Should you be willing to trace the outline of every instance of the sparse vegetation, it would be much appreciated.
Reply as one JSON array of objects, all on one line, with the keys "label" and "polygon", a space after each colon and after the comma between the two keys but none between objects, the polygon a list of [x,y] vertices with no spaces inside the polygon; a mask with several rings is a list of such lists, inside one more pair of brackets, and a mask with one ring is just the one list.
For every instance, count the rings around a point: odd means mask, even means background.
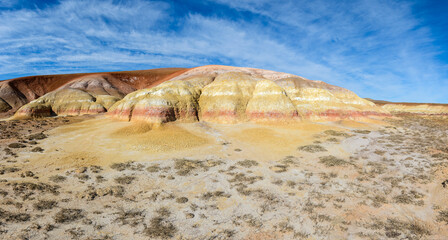
[{"label": "sparse vegetation", "polygon": [[353,130],[354,133],[363,134],[368,134],[372,132],[368,130],[367,130]]},{"label": "sparse vegetation", "polygon": [[[4,221],[7,223],[13,223],[24,222],[29,221],[31,217],[29,214],[23,213],[13,213],[0,208],[0,220]],[[1,225],[1,221],[0,223]]]},{"label": "sparse vegetation", "polygon": [[180,197],[176,199],[176,202],[179,203],[185,203],[189,201],[188,198],[184,197]]},{"label": "sparse vegetation", "polygon": [[25,144],[21,143],[12,143],[7,146],[10,148],[25,148],[26,146]]},{"label": "sparse vegetation", "polygon": [[77,220],[84,218],[84,214],[83,210],[79,209],[71,209],[63,208],[65,209],[61,209],[58,213],[57,212],[53,218],[56,223],[70,223]]},{"label": "sparse vegetation", "polygon": [[115,220],[116,221],[120,222],[121,225],[129,225],[134,227],[144,222],[144,211],[136,209],[128,210],[121,209],[119,210],[121,211],[114,213],[118,215]]},{"label": "sparse vegetation", "polygon": [[331,130],[327,130],[323,132],[326,134],[332,136],[338,136],[345,137],[349,137],[350,135],[344,132],[340,131]]},{"label": "sparse vegetation", "polygon": [[254,166],[258,166],[260,164],[256,161],[252,160],[242,160],[244,161],[239,161],[237,164],[244,167],[249,168]]},{"label": "sparse vegetation", "polygon": [[319,145],[305,145],[307,146],[302,146],[298,148],[298,150],[303,151],[309,152],[312,153],[319,152],[323,152],[328,151],[325,148]]},{"label": "sparse vegetation", "polygon": [[54,175],[48,178],[50,179],[48,180],[52,181],[56,183],[60,183],[65,181],[66,179],[66,177],[64,176],[58,175]]},{"label": "sparse vegetation", "polygon": [[437,221],[441,222],[445,222],[443,223],[448,224],[448,208],[447,210],[439,211],[437,218]]},{"label": "sparse vegetation", "polygon": [[52,200],[39,200],[39,201],[33,204],[34,209],[41,211],[46,210],[52,209],[57,206],[57,202]]},{"label": "sparse vegetation", "polygon": [[122,177],[118,177],[114,179],[115,182],[119,184],[130,184],[137,178],[133,176],[120,176]]},{"label": "sparse vegetation", "polygon": [[155,217],[150,220],[150,225],[144,230],[145,234],[151,238],[157,238],[166,239],[174,237],[174,235],[177,231],[177,229],[172,222],[167,219],[171,214],[169,210],[165,208],[161,208],[157,210],[157,212],[158,216]]},{"label": "sparse vegetation", "polygon": [[159,172],[161,169],[158,164],[153,164],[155,165],[152,165],[145,169],[149,172],[152,173]]},{"label": "sparse vegetation", "polygon": [[349,165],[350,163],[344,160],[331,155],[329,156],[324,156],[319,158],[320,160],[319,162],[327,166],[327,167],[342,166]]}]

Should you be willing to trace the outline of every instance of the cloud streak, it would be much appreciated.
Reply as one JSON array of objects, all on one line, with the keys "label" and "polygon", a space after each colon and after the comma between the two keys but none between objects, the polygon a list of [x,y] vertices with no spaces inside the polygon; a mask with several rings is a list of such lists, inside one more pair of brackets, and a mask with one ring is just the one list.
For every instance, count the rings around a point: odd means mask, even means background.
[{"label": "cloud streak", "polygon": [[[37,74],[145,69],[156,67],[190,67],[208,64],[221,64],[262,68],[287,72],[349,88],[363,97],[401,101],[448,102],[446,82],[448,74],[447,64],[436,60],[439,49],[434,46],[430,28],[424,25],[421,20],[413,15],[413,4],[400,2],[376,0],[342,1],[307,1],[221,0],[202,3],[208,7],[204,10],[194,5],[180,6],[176,3],[161,1],[81,1],[67,0],[42,8],[18,8],[0,9],[0,49],[0,79]],[[209,9],[224,9],[211,13]]]}]

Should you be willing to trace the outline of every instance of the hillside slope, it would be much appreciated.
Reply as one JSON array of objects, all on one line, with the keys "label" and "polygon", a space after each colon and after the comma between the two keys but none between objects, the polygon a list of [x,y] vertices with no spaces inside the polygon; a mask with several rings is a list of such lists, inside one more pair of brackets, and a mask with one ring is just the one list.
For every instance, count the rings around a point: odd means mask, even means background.
[{"label": "hillside slope", "polygon": [[389,112],[398,114],[403,113],[407,113],[425,115],[448,115],[448,104],[426,103],[420,103],[398,102],[393,102],[378,100],[366,99],[373,102],[378,106],[385,110],[389,111]]},{"label": "hillside slope", "polygon": [[112,106],[109,111],[110,116],[126,120],[142,120],[156,124],[173,121],[202,121],[224,123],[232,123],[248,121],[261,122],[269,121],[284,122],[306,119],[315,120],[326,120],[355,119],[372,116],[387,116],[389,113],[367,100],[361,98],[349,90],[322,82],[310,80],[291,74],[259,69],[212,65],[193,68],[153,88],[139,90],[130,94]]},{"label": "hillside slope", "polygon": [[108,72],[100,73],[87,73],[71,74],[51,75],[33,76],[17,78],[3,81],[0,82],[0,112],[8,112],[11,114],[24,105],[50,92],[63,88],[65,89],[70,88],[82,90],[93,95],[109,95],[121,98],[131,92],[140,89],[154,86],[162,82],[167,78],[169,79],[182,73],[186,69],[180,68],[163,68],[137,71]]}]

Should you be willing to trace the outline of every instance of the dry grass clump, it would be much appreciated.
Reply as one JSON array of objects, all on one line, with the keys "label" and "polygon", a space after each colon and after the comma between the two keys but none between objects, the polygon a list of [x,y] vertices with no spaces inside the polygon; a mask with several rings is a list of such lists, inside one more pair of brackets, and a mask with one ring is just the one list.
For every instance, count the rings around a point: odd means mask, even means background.
[{"label": "dry grass clump", "polygon": [[0,175],[2,175],[6,173],[12,173],[20,171],[20,168],[14,167],[4,167],[0,169]]},{"label": "dry grass clump", "polygon": [[371,198],[372,204],[372,206],[378,208],[382,206],[383,204],[387,203],[387,198],[384,196],[379,195],[375,195],[375,196]]},{"label": "dry grass clump", "polygon": [[144,233],[152,239],[158,239],[156,238],[166,239],[173,238],[175,233],[177,232],[177,230],[173,223],[171,222],[167,219],[171,214],[169,210],[165,208],[160,208],[160,209],[156,211],[158,215],[150,220],[150,224],[144,231]]},{"label": "dry grass clump", "polygon": [[327,166],[328,167],[338,166],[342,166],[349,165],[350,163],[344,160],[331,155],[327,156],[324,156],[319,158],[320,160],[319,162]]},{"label": "dry grass clump", "polygon": [[114,179],[115,182],[119,184],[131,184],[136,178],[137,177],[129,176],[121,176],[123,177],[118,177]]},{"label": "dry grass clump", "polygon": [[28,140],[41,140],[47,138],[47,136],[43,133],[36,133],[38,134],[33,134],[29,136],[28,135]]},{"label": "dry grass clump", "polygon": [[440,222],[446,222],[444,223],[448,224],[448,209],[446,210],[439,211],[439,215],[437,217],[437,221]]},{"label": "dry grass clump", "polygon": [[30,195],[28,194],[35,192],[33,191],[38,191],[42,192],[51,193],[58,196],[59,192],[58,190],[60,187],[56,185],[51,185],[43,183],[42,183],[20,182],[22,183],[14,183],[12,184],[14,192],[18,195]]},{"label": "dry grass clump", "polygon": [[323,147],[319,145],[305,145],[307,146],[302,146],[298,148],[299,149],[297,150],[304,151],[312,153],[319,152],[324,152],[328,150]]},{"label": "dry grass clump", "polygon": [[176,202],[179,203],[185,203],[189,201],[190,200],[186,197],[180,197],[176,199]]},{"label": "dry grass clump", "polygon": [[71,236],[71,239],[81,239],[79,238],[85,235],[85,231],[78,227],[74,227],[66,230],[64,231]]},{"label": "dry grass clump", "polygon": [[4,197],[3,198],[7,196],[8,194],[8,192],[3,190],[0,190],[0,196]]},{"label": "dry grass clump", "polygon": [[212,160],[202,161],[196,160],[180,159],[176,159],[174,168],[177,170],[177,174],[181,176],[186,176],[190,174],[193,171],[200,169],[201,169],[208,172],[209,168],[217,166],[223,164],[223,162],[218,160],[219,161]]},{"label": "dry grass clump", "polygon": [[402,192],[402,193],[398,195],[393,198],[394,199],[396,203],[407,204],[411,204],[421,206],[425,205],[424,204],[423,200],[417,200],[423,198],[424,195],[413,190],[411,190],[411,191],[407,193],[403,191]]},{"label": "dry grass clump", "polygon": [[247,176],[243,173],[239,173],[235,175],[234,176],[233,178],[228,181],[231,183],[243,183],[252,184],[260,180],[263,180],[263,177],[261,176]]},{"label": "dry grass clump", "polygon": [[51,209],[57,206],[57,202],[52,200],[41,200],[36,203],[33,204],[34,209],[41,211]]},{"label": "dry grass clump", "polygon": [[374,153],[378,155],[382,156],[387,152],[385,151],[379,150],[375,150]]},{"label": "dry grass clump", "polygon": [[135,171],[139,171],[143,169],[145,167],[141,164],[135,164],[135,162],[131,161],[127,161],[129,162],[121,163],[114,163],[110,165],[111,168],[118,171],[130,170]]},{"label": "dry grass clump", "polygon": [[152,173],[159,172],[161,169],[158,164],[153,164],[155,165],[152,165],[146,168],[147,171]]},{"label": "dry grass clump", "polygon": [[244,167],[249,168],[253,166],[257,166],[260,164],[256,161],[254,160],[242,160],[244,161],[239,161],[237,164]]},{"label": "dry grass clump", "polygon": [[32,149],[31,152],[43,152],[44,150],[44,149],[40,147],[36,147]]},{"label": "dry grass clump", "polygon": [[54,219],[56,223],[68,223],[84,218],[84,214],[83,210],[79,209],[71,209],[63,208],[65,209],[61,209],[58,213],[57,212],[53,218]]},{"label": "dry grass clump", "polygon": [[384,225],[385,235],[390,238],[396,238],[402,235],[402,234],[405,235],[404,239],[421,239],[423,236],[432,234],[431,233],[431,231],[423,224],[419,222],[415,221],[400,221],[402,220],[388,218],[386,223],[384,223]]},{"label": "dry grass clump", "polygon": [[114,213],[118,215],[118,217],[114,220],[119,222],[123,225],[130,225],[134,227],[143,222],[144,220],[144,211],[140,210],[127,210],[121,209],[120,211],[116,213]]},{"label": "dry grass clump", "polygon": [[[32,217],[28,214],[24,213],[14,213],[4,210],[0,208],[0,220],[2,220],[8,223],[12,222],[13,223],[23,222],[30,221],[28,220]],[[1,223],[0,221],[0,225],[2,225]]]},{"label": "dry grass clump", "polygon": [[338,136],[345,137],[349,137],[350,135],[341,131],[329,130],[324,131],[325,134],[332,136]]},{"label": "dry grass clump", "polygon": [[273,171],[277,173],[282,173],[287,171],[289,166],[290,165],[281,164],[277,164],[269,168]]},{"label": "dry grass clump", "polygon": [[360,134],[368,134],[372,132],[368,130],[367,130],[353,130],[352,132]]},{"label": "dry grass clump", "polygon": [[87,174],[80,174],[75,176],[80,180],[86,181],[90,179],[90,176]]},{"label": "dry grass clump", "polygon": [[49,179],[49,180],[54,182],[57,183],[63,182],[67,179],[66,178],[65,176],[57,175],[52,175],[54,176],[50,176]]},{"label": "dry grass clump", "polygon": [[226,192],[220,191],[216,191],[214,192],[208,192],[203,194],[201,198],[201,199],[206,200],[215,199],[219,197],[224,197],[228,198],[232,196],[229,194],[224,193]]},{"label": "dry grass clump", "polygon": [[7,146],[10,148],[25,148],[26,146],[25,144],[21,143],[12,143]]}]

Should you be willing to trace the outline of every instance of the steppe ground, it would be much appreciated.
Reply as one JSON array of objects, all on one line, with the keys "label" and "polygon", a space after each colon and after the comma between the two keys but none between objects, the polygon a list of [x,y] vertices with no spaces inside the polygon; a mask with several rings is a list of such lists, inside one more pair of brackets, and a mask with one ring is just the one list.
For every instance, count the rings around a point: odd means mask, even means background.
[{"label": "steppe ground", "polygon": [[366,123],[347,121],[276,126],[244,123],[232,125],[202,123],[178,123],[151,130],[148,125],[110,120],[104,116],[88,117],[60,117],[37,120],[0,121],[0,239],[257,239],[448,239],[448,118],[407,115]]}]

